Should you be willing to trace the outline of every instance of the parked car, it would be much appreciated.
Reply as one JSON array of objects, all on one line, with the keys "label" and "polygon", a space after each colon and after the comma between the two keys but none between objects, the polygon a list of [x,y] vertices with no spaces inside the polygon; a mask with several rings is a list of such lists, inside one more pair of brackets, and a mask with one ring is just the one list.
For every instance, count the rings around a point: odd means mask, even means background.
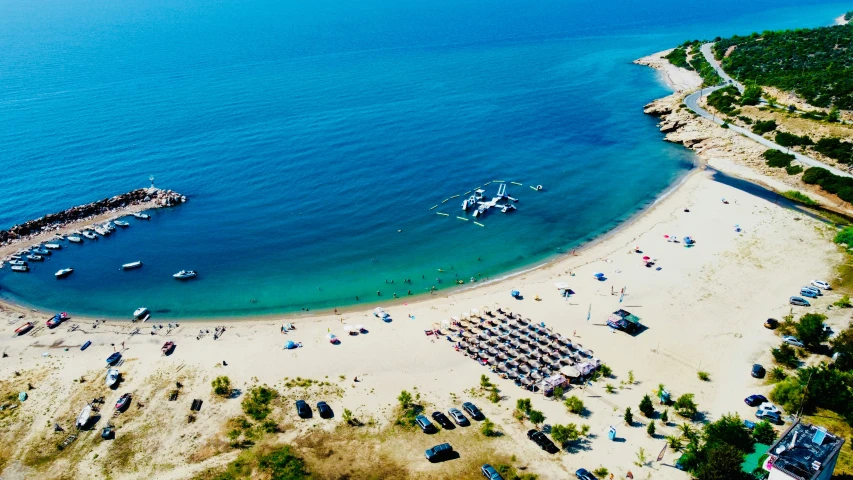
[{"label": "parked car", "polygon": [[811,280],[811,285],[821,289],[824,290],[830,290],[831,288],[830,284],[824,281],[816,280]]},{"label": "parked car", "polygon": [[316,404],[320,417],[325,419],[330,418],[334,416],[333,412],[329,405],[325,401],[321,401]]},{"label": "parked car", "polygon": [[773,329],[777,328],[779,324],[778,320],[772,318],[768,318],[764,323],[765,328],[772,329]]},{"label": "parked car", "polygon": [[447,430],[454,429],[455,425],[450,420],[444,413],[437,411],[432,413],[433,420],[437,422],[442,428]]},{"label": "parked car", "polygon": [[762,378],[764,377],[766,372],[763,366],[759,364],[754,364],[752,368],[751,373],[752,377],[757,378]]},{"label": "parked car", "polygon": [[426,416],[422,415],[418,415],[415,420],[416,424],[421,428],[424,433],[433,433],[437,431],[436,427],[429,420]]},{"label": "parked car", "polygon": [[587,470],[583,468],[579,469],[575,472],[577,479],[582,480],[599,480],[594,475]]},{"label": "parked car", "polygon": [[463,408],[472,418],[476,420],[480,420],[484,418],[484,416],[480,410],[471,402],[463,402]]},{"label": "parked car", "polygon": [[295,405],[297,410],[298,416],[302,418],[312,418],[312,411],[307,403],[303,400],[297,400]]},{"label": "parked car", "polygon": [[766,402],[767,402],[767,398],[762,395],[757,394],[748,396],[744,401],[749,407],[754,407]]},{"label": "parked car", "polygon": [[805,286],[800,288],[802,289],[800,290],[806,290],[810,291],[814,293],[818,296],[822,296],[823,292],[819,289],[817,287],[811,286]]},{"label": "parked car", "polygon": [[781,416],[781,410],[775,405],[769,402],[764,402],[758,405],[758,409],[767,412],[772,412],[779,413]]},{"label": "parked car", "polygon": [[817,298],[818,294],[813,291],[810,289],[805,288],[801,288],[800,293],[802,296],[810,298]]},{"label": "parked car", "polygon": [[469,421],[459,409],[455,408],[451,408],[448,413],[455,423],[460,426],[466,426],[471,425]]},{"label": "parked car", "polygon": [[452,446],[448,443],[444,443],[435,446],[425,451],[425,456],[428,461],[433,462],[448,458],[453,452]]},{"label": "parked car", "polygon": [[504,480],[502,476],[499,474],[495,468],[488,464],[484,464],[481,468],[481,472],[483,476],[489,480]]},{"label": "parked car", "polygon": [[784,423],[781,417],[780,413],[776,412],[767,411],[759,409],[755,413],[756,417],[774,424],[780,425]]},{"label": "parked car", "polygon": [[787,344],[798,347],[804,347],[804,345],[800,340],[795,337],[791,336],[782,336],[782,341]]},{"label": "parked car", "polygon": [[806,300],[800,297],[795,296],[791,296],[793,297],[790,297],[789,301],[791,305],[802,306],[810,306],[810,303]]},{"label": "parked car", "polygon": [[543,450],[549,453],[555,453],[559,451],[556,445],[542,432],[535,429],[530,429],[527,434],[528,438],[533,441]]}]

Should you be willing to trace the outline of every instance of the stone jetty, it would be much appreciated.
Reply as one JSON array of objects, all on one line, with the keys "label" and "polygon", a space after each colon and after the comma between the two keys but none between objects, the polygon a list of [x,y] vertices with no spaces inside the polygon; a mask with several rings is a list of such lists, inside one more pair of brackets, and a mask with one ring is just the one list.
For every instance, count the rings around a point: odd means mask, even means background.
[{"label": "stone jetty", "polygon": [[174,191],[159,189],[153,187],[134,190],[130,192],[67,209],[61,212],[49,214],[39,218],[16,225],[6,230],[0,230],[0,247],[16,245],[43,235],[53,233],[59,233],[77,224],[94,221],[101,217],[112,215],[116,217],[148,209],[167,207],[178,205],[187,201],[186,197]]}]

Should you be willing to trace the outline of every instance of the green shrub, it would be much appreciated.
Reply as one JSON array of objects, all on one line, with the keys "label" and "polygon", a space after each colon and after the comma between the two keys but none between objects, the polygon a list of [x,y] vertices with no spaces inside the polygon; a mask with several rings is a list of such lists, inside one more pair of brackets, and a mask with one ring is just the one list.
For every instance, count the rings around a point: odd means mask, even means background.
[{"label": "green shrub", "polygon": [[698,378],[703,381],[710,381],[710,375],[708,372],[702,371],[698,371],[697,374]]},{"label": "green shrub", "polygon": [[627,407],[624,413],[623,418],[625,422],[629,426],[633,424],[633,414],[630,407]]},{"label": "green shrub", "polygon": [[558,445],[562,446],[570,442],[578,440],[580,438],[580,434],[575,423],[570,423],[566,425],[554,425],[551,431],[551,435],[553,439]]},{"label": "green shrub", "polygon": [[821,344],[828,339],[829,333],[824,328],[824,321],[828,318],[824,315],[815,313],[808,313],[801,317],[795,328],[799,339],[801,340],[807,349],[813,351],[818,348]]},{"label": "green shrub", "polygon": [[693,70],[693,67],[688,63],[687,58],[687,54],[686,49],[682,46],[676,48],[671,52],[664,57],[673,65],[677,67],[684,68],[688,70]]},{"label": "green shrub", "polygon": [[532,408],[531,401],[530,397],[525,399],[518,399],[516,405],[517,410],[526,414],[530,412]]},{"label": "green shrub", "polygon": [[260,470],[269,474],[271,478],[286,480],[299,480],[309,478],[309,472],[306,470],[304,461],[296,455],[289,446],[285,446],[279,449],[260,457],[258,463]]},{"label": "green shrub", "polygon": [[757,105],[759,102],[763,93],[763,92],[760,86],[753,84],[745,87],[744,91],[741,96],[740,105]]},{"label": "green shrub", "polygon": [[739,115],[737,118],[744,122],[744,123],[748,125],[752,125],[753,124],[753,120],[749,117],[743,115]]},{"label": "green shrub", "polygon": [[853,304],[851,304],[849,295],[845,294],[844,294],[841,299],[840,299],[832,304],[840,308],[848,308],[853,307]]},{"label": "green shrub", "polygon": [[776,382],[783,380],[787,377],[787,375],[784,369],[778,366],[773,368],[769,371],[768,376],[771,381]]},{"label": "green shrub", "polygon": [[484,436],[489,437],[493,437],[501,435],[495,428],[495,424],[491,421],[489,419],[485,419],[481,425],[481,431]]},{"label": "green shrub", "polygon": [[226,376],[219,376],[212,381],[213,392],[217,395],[226,397],[230,395],[232,390],[231,385],[230,379]]},{"label": "green shrub", "polygon": [[782,131],[776,133],[774,142],[784,147],[793,147],[798,146],[813,145],[814,141],[806,135],[800,136],[786,132],[780,132]]},{"label": "green shrub", "polygon": [[655,425],[653,420],[648,424],[647,429],[647,433],[650,437],[654,437],[655,435]]},{"label": "green shrub", "polygon": [[665,426],[667,424],[669,420],[668,415],[668,409],[666,409],[661,413],[660,420]]},{"label": "green shrub", "polygon": [[757,121],[753,126],[752,130],[754,134],[762,135],[770,132],[776,129],[777,127],[775,120],[768,120],[764,121]]},{"label": "green shrub", "polygon": [[778,348],[771,349],[771,353],[775,361],[779,364],[791,368],[795,368],[799,365],[799,361],[797,358],[796,351],[790,345],[782,343]]},{"label": "green shrub", "polygon": [[576,414],[581,414],[584,410],[584,404],[582,400],[576,396],[571,396],[564,401],[564,404],[569,411],[570,412]]},{"label": "green shrub", "polygon": [[727,115],[734,115],[736,108],[735,106],[739,104],[739,93],[736,87],[732,86],[729,86],[712,92],[707,98],[707,104],[710,106]]},{"label": "green shrub", "polygon": [[786,173],[789,175],[796,175],[803,172],[804,170],[802,166],[798,165],[790,165],[786,167],[785,166]]},{"label": "green shrub", "polygon": [[689,393],[680,396],[673,405],[676,413],[683,417],[691,419],[698,413],[698,407],[694,400],[694,395]]},{"label": "green shrub", "polygon": [[814,146],[814,150],[828,157],[836,160],[842,163],[848,164],[853,162],[853,143],[843,141],[839,138],[829,137],[819,139]]},{"label": "green shrub", "polygon": [[600,478],[604,478],[608,475],[609,471],[608,469],[602,466],[600,466],[600,467],[594,470],[593,469],[593,474]]},{"label": "green shrub", "polygon": [[274,398],[278,397],[278,393],[274,390],[265,386],[258,386],[250,389],[242,403],[243,411],[250,417],[258,421],[265,419],[269,414],[271,410],[270,404]]},{"label": "green shrub", "polygon": [[794,155],[782,152],[782,151],[774,149],[769,149],[762,153],[762,157],[766,159],[766,163],[769,167],[780,168],[788,167],[792,161],[796,158]]},{"label": "green shrub", "polygon": [[538,425],[544,422],[545,418],[543,413],[540,411],[535,410],[531,410],[529,413],[529,419],[534,425]]},{"label": "green shrub", "polygon": [[772,425],[766,421],[758,422],[752,431],[752,436],[757,443],[768,445],[772,444],[776,438],[776,433]]},{"label": "green shrub", "polygon": [[649,395],[644,395],[639,404],[639,410],[645,417],[650,418],[654,415],[654,408],[653,403]]}]

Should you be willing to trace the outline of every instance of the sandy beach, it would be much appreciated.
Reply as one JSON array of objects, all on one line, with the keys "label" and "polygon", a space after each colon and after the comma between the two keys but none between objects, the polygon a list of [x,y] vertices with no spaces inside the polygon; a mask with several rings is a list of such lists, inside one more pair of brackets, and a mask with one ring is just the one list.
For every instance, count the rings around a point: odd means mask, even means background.
[{"label": "sandy beach", "polygon": [[[697,169],[672,193],[612,236],[571,256],[505,281],[387,308],[394,320],[384,323],[365,310],[303,318],[272,319],[227,323],[220,339],[212,338],[217,323],[186,322],[173,329],[109,321],[94,328],[90,322],[74,318],[54,330],[42,328],[32,335],[12,337],[13,330],[27,319],[43,325],[44,315],[5,305],[6,334],[0,342],[5,355],[0,366],[4,396],[27,390],[29,399],[3,418],[3,439],[17,446],[4,454],[2,478],[96,477],[109,470],[114,478],[187,478],[234,459],[239,451],[227,447],[226,421],[240,413],[240,399],[218,399],[212,395],[210,381],[223,373],[242,391],[260,383],[276,387],[288,400],[277,441],[296,444],[309,459],[317,455],[316,448],[300,443],[304,436],[349,429],[339,419],[298,421],[291,399],[327,400],[338,413],[346,408],[378,430],[387,427],[400,390],[418,392],[429,410],[446,410],[468,399],[484,373],[497,384],[503,399],[498,403],[472,398],[506,435],[481,444],[476,427],[441,433],[449,442],[483,450],[482,455],[514,455],[542,478],[563,478],[575,469],[604,466],[620,475],[632,468],[635,478],[687,478],[671,466],[679,454],[667,450],[662,461],[640,469],[633,465],[639,447],[655,458],[675,426],[658,426],[658,437],[648,438],[642,417],[630,428],[621,421],[621,412],[662,383],[676,395],[692,392],[706,420],[734,410],[746,418],[752,415],[741,399],[751,393],[767,393],[768,387],[748,376],[751,363],[769,361],[769,349],[776,337],[762,326],[763,319],[788,314],[787,298],[813,278],[830,278],[840,255],[829,240],[835,229],[773,201],[759,198],[713,180],[710,171]],[[448,341],[423,334],[435,324],[470,309],[500,306],[546,325],[582,344],[613,369],[614,377],[566,394],[582,397],[589,413],[585,417],[569,414],[561,403],[521,389],[453,349]],[[85,401],[104,394],[107,411],[122,392],[132,392],[137,405],[110,421],[118,428],[117,438],[132,437],[133,446],[123,443],[125,463],[113,464],[120,441],[101,442],[98,428],[86,432],[56,460],[55,446],[66,434],[53,432],[54,421],[69,430]],[[527,427],[510,416],[516,399],[529,397],[545,415],[547,424],[586,423],[593,434],[575,452],[548,456],[524,437]],[[423,450],[438,441],[415,432],[394,449],[377,447],[372,458],[401,465],[405,471],[394,478],[477,478],[479,471],[454,470],[463,463],[428,464],[422,460]],[[611,331],[603,322],[618,307],[639,315],[647,329],[637,336]],[[115,351],[123,351],[122,383],[115,392],[104,387],[104,359]],[[298,389],[284,380],[298,377],[329,383],[323,388]],[[194,423],[186,424],[189,402],[197,397],[205,402]],[[693,248],[667,241],[664,235],[691,236],[698,242]],[[330,465],[354,464],[353,453],[337,450]],[[566,281],[576,293],[567,299],[560,296],[554,284]],[[363,324],[369,333],[347,337],[343,326]],[[177,380],[183,385],[176,404],[165,398]],[[169,339],[178,345],[170,356],[162,356],[160,346]],[[827,295],[811,308],[823,312],[835,296]],[[619,442],[608,441],[605,433],[610,424],[617,427]],[[279,333],[283,321],[296,323],[294,332]],[[282,350],[287,340],[303,343],[302,349]],[[647,254],[661,270],[645,267],[641,258]],[[335,347],[324,337],[331,332],[342,339]],[[697,379],[698,370],[710,372],[710,383]],[[520,290],[523,300],[510,298],[511,289]],[[843,320],[829,310],[831,326]],[[341,474],[326,467],[325,479]],[[605,273],[605,282],[594,279],[595,272]],[[607,383],[616,386],[613,394],[605,393]],[[93,343],[86,351],[78,348],[87,340]],[[626,383],[631,370],[636,382]]]},{"label": "sandy beach", "polygon": [[677,92],[686,91],[691,91],[699,88],[702,84],[702,80],[696,72],[677,67],[673,65],[664,57],[675,49],[669,49],[635,60],[634,63],[651,67],[658,71],[663,82]]},{"label": "sandy beach", "polygon": [[837,25],[845,25],[849,23],[849,21],[845,19],[845,15],[843,14],[836,18],[835,17],[834,23]]}]

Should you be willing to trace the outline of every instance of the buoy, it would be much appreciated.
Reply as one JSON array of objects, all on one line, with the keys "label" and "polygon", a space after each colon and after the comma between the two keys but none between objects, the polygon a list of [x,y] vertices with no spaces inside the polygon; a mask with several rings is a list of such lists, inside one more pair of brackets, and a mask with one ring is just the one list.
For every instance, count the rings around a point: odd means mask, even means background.
[{"label": "buoy", "polygon": [[448,198],[448,200],[451,199],[456,198],[460,196],[461,195],[458,194],[454,195]]},{"label": "buoy", "polygon": [[509,182],[515,185],[521,186],[524,184],[517,182]]},{"label": "buoy", "polygon": [[461,195],[467,195],[472,192],[470,191],[466,191],[468,192],[465,192]]},{"label": "buoy", "polygon": [[438,205],[435,205],[428,210],[432,210],[438,207]]},{"label": "buoy", "polygon": [[445,199],[441,202],[442,204],[447,202],[449,199],[448,197],[447,199]]},{"label": "buoy", "polygon": [[460,219],[461,220],[468,221],[470,220],[464,217],[457,216],[456,218]]},{"label": "buoy", "polygon": [[445,213],[439,212],[435,212],[439,215],[445,216],[449,216],[450,215]]},{"label": "buoy", "polygon": [[402,232],[402,230],[400,229],[398,229],[398,233]]},{"label": "buoy", "polygon": [[478,222],[473,222],[474,224],[479,226],[483,227],[486,226]]},{"label": "buoy", "polygon": [[492,181],[488,182],[483,185],[483,187],[487,186],[491,183],[493,182],[490,182]]}]

